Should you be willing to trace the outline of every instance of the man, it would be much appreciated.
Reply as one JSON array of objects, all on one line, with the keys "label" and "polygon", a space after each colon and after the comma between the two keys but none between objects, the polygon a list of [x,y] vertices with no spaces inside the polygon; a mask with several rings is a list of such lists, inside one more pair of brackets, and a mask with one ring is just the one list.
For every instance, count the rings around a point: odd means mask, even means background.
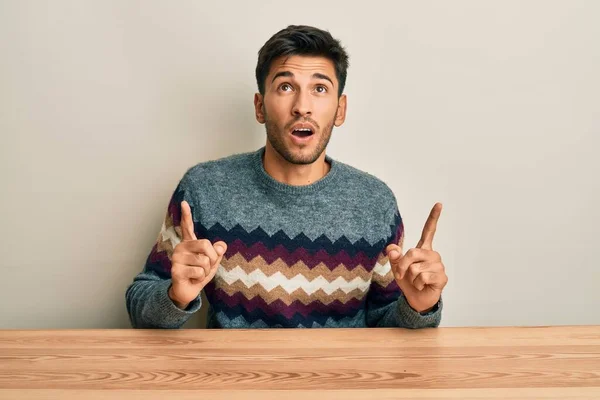
[{"label": "man", "polygon": [[348,56],[340,43],[327,32],[309,26],[290,26],[271,37],[259,51],[256,77],[259,91],[254,98],[256,120],[266,126],[267,145],[256,151],[201,163],[188,170],[173,193],[160,234],[141,272],[126,291],[126,302],[132,325],[141,328],[180,328],[201,306],[201,291],[205,292],[209,303],[208,328],[318,327],[437,327],[441,318],[441,293],[448,280],[439,253],[432,250],[432,243],[442,204],[435,205],[427,221],[419,245],[403,254],[403,225],[394,194],[383,181],[327,156],[325,151],[334,126],[342,126],[346,113],[346,97],[343,93],[348,67]]}]

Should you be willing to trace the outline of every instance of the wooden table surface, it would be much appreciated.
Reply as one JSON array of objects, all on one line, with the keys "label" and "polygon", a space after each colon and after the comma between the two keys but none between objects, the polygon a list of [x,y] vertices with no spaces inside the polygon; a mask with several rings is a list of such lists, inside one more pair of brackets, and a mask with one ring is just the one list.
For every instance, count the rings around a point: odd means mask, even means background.
[{"label": "wooden table surface", "polygon": [[573,326],[567,327],[475,328],[446,328],[415,330],[391,329],[191,330],[0,330],[0,399],[106,399],[127,398],[144,400],[163,399],[248,399],[363,399],[600,399],[600,326]]}]

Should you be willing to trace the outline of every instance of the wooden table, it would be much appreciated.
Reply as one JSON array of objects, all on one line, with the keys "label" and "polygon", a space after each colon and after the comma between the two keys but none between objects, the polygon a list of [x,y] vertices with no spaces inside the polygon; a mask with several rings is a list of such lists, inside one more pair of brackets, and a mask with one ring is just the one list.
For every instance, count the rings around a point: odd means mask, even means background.
[{"label": "wooden table", "polygon": [[600,326],[497,328],[444,328],[419,330],[387,329],[207,330],[0,330],[0,399],[113,399],[122,398],[146,400],[159,399],[312,399],[363,399],[600,399]]}]

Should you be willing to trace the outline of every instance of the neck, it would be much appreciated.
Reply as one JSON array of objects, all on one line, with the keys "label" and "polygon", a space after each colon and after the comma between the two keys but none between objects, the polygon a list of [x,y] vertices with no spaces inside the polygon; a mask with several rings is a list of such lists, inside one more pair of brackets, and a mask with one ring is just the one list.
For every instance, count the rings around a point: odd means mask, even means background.
[{"label": "neck", "polygon": [[300,165],[291,163],[286,160],[267,142],[263,159],[264,168],[267,173],[276,180],[282,183],[295,186],[300,186],[309,185],[323,178],[330,171],[330,165],[326,160],[325,155],[325,151],[321,154],[317,160],[311,164]]}]

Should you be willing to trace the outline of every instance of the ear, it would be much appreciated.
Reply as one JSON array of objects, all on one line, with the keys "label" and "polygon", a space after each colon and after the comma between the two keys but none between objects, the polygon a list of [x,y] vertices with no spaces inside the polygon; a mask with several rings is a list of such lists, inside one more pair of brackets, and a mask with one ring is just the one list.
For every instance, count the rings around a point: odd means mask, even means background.
[{"label": "ear", "polygon": [[335,126],[337,127],[341,126],[344,122],[346,117],[347,99],[346,95],[344,93],[340,98],[338,102],[338,106],[336,111]]},{"label": "ear", "polygon": [[256,120],[261,124],[265,124],[265,118],[263,110],[264,108],[264,96],[259,93],[255,93],[254,99],[255,113]]}]

